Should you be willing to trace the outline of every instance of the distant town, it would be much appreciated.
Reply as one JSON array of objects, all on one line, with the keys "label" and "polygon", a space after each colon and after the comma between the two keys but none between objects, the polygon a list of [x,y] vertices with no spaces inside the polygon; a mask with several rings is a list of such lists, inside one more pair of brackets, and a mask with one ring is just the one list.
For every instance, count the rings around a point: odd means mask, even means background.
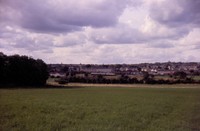
[{"label": "distant town", "polygon": [[101,64],[103,65],[91,64],[49,64],[48,67],[51,79],[52,78],[57,78],[57,81],[61,83],[73,82],[88,83],[142,83],[157,84],[155,83],[162,84],[170,83],[168,84],[179,83],[199,83],[200,81],[200,63],[196,62],[190,62],[186,63],[180,62],[166,62],[164,63],[152,63],[130,64],[113,64],[107,65]]}]

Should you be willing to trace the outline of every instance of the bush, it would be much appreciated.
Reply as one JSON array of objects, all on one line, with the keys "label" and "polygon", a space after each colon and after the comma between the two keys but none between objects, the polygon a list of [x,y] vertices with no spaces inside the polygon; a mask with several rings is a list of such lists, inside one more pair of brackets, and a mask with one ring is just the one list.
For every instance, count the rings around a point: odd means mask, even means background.
[{"label": "bush", "polygon": [[57,81],[59,84],[67,84],[68,82],[69,81],[65,79],[61,79]]}]

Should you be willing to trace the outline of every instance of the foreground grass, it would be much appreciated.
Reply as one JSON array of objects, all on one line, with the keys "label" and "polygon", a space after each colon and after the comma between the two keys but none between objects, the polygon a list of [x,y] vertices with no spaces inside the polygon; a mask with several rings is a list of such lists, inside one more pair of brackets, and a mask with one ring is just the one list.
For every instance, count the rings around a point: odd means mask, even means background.
[{"label": "foreground grass", "polygon": [[33,131],[46,130],[53,131],[58,130],[81,131],[118,131],[175,131],[200,131],[200,89],[196,88],[189,89],[189,88],[127,88],[102,88],[87,88],[65,89],[0,89],[0,131],[20,130],[27,131],[35,130]]}]

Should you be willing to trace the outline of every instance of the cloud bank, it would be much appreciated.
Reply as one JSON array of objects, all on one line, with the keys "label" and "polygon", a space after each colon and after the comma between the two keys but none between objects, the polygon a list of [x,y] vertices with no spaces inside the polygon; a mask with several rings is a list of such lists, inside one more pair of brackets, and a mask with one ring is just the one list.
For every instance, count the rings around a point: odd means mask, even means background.
[{"label": "cloud bank", "polygon": [[41,58],[50,63],[133,63],[148,62],[171,61],[200,61],[199,49],[200,45],[200,2],[197,0],[115,0],[65,0],[46,0],[42,1],[36,0],[0,0],[0,50],[8,54],[21,54],[30,55],[37,58]]}]

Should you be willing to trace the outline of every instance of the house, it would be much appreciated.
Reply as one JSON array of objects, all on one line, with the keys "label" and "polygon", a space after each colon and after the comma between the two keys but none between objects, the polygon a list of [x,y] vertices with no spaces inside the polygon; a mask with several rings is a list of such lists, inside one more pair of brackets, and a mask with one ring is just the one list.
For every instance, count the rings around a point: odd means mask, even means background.
[{"label": "house", "polygon": [[175,71],[167,70],[158,70],[157,73],[157,75],[173,75]]},{"label": "house", "polygon": [[64,73],[50,73],[50,76],[53,77],[58,77],[62,78],[66,76],[66,74]]},{"label": "house", "polygon": [[112,73],[113,71],[113,69],[111,68],[82,68],[83,73],[84,72],[91,73]]}]

